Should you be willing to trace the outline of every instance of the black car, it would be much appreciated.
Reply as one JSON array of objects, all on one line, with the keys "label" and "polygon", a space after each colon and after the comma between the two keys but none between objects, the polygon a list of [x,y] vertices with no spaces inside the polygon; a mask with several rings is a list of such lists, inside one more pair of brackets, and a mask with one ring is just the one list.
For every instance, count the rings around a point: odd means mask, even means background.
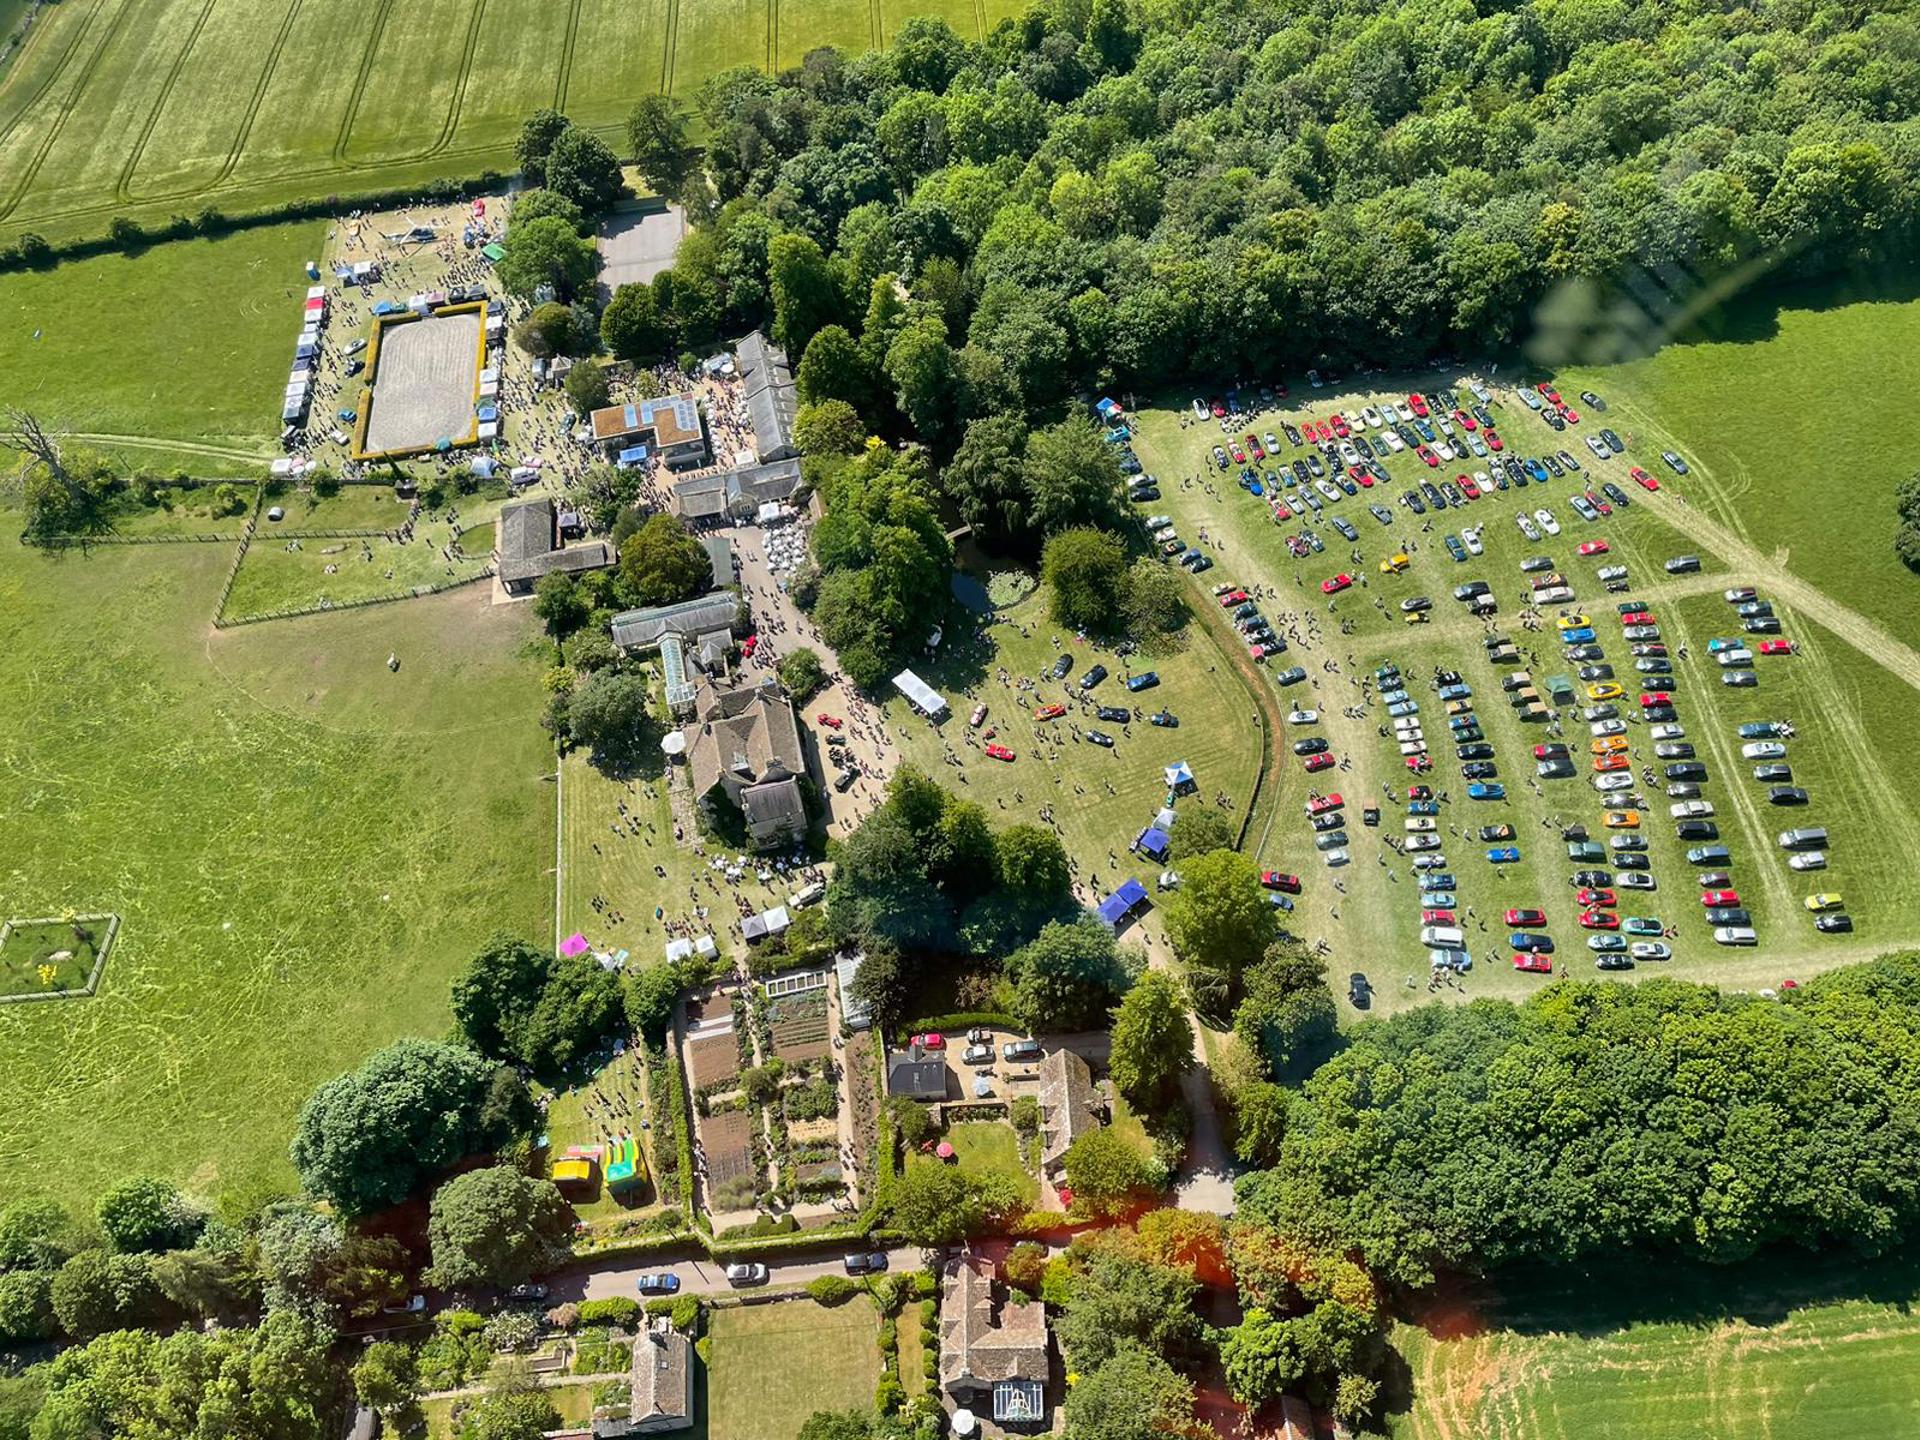
[{"label": "black car", "polygon": [[1105,679],[1109,673],[1106,667],[1101,664],[1096,664],[1083,674],[1078,686],[1084,691],[1093,689]]},{"label": "black car", "polygon": [[1132,492],[1130,497],[1136,502],[1144,502],[1158,500],[1161,496],[1161,492],[1156,486],[1144,486]]},{"label": "black car", "polygon": [[1364,972],[1352,972],[1349,977],[1349,1000],[1356,1008],[1365,1009],[1370,1003],[1370,984]]},{"label": "black car", "polygon": [[1564,478],[1566,471],[1561,462],[1552,453],[1543,457],[1543,462],[1554,477],[1559,478]]},{"label": "black car", "polygon": [[1600,437],[1616,455],[1624,453],[1625,447],[1624,443],[1616,432],[1609,428],[1603,428],[1599,433]]},{"label": "black car", "polygon": [[1609,480],[1600,486],[1604,494],[1619,508],[1630,508],[1632,501],[1626,492]]},{"label": "black car", "polygon": [[1790,783],[1793,779],[1791,765],[1784,763],[1757,764],[1753,770],[1753,778],[1757,781],[1765,783]]},{"label": "black car", "polygon": [[348,362],[345,368],[345,374],[349,377],[358,376],[365,368],[365,360],[360,357],[355,357]]},{"label": "black car", "polygon": [[1710,820],[1685,820],[1676,823],[1676,837],[1682,840],[1717,840],[1719,836],[1717,825]]},{"label": "black car", "polygon": [[1098,719],[1108,722],[1121,723],[1129,723],[1132,718],[1132,711],[1122,707],[1104,705],[1099,707],[1096,712]]},{"label": "black car", "polygon": [[1669,781],[1702,781],[1708,778],[1707,768],[1704,764],[1694,761],[1685,761],[1666,765],[1664,773]]},{"label": "black car", "polygon": [[1064,679],[1071,672],[1074,662],[1070,654],[1063,653],[1055,661],[1049,672],[1050,678],[1056,681]]},{"label": "black car", "polygon": [[1100,730],[1089,729],[1083,732],[1085,739],[1091,743],[1107,748],[1112,748],[1114,744],[1113,738]]},{"label": "black car", "polygon": [[1461,767],[1463,778],[1474,780],[1492,779],[1497,777],[1497,765],[1490,761],[1478,761],[1465,764]]},{"label": "black car", "polygon": [[1403,504],[1407,505],[1414,514],[1424,514],[1427,508],[1424,502],[1416,492],[1410,490],[1403,493],[1401,499]]},{"label": "black car", "polygon": [[1842,912],[1820,915],[1815,918],[1815,929],[1822,933],[1850,933],[1854,927],[1849,915]]},{"label": "black car", "polygon": [[1778,806],[1796,806],[1808,803],[1808,792],[1803,788],[1785,785],[1775,785],[1769,788],[1767,798],[1769,803]]},{"label": "black car", "polygon": [[1301,436],[1297,429],[1289,423],[1282,422],[1281,429],[1283,434],[1290,444],[1299,447],[1302,443]]},{"label": "black car", "polygon": [[1750,912],[1743,907],[1708,907],[1705,912],[1705,917],[1709,924],[1717,926],[1750,925],[1751,921]]},{"label": "black car", "polygon": [[1325,752],[1330,748],[1327,740],[1321,737],[1311,737],[1294,742],[1292,749],[1295,756],[1308,756]]},{"label": "black car", "polygon": [[1590,390],[1580,392],[1580,400],[1593,410],[1603,412],[1607,409],[1606,402],[1598,395]]},{"label": "black car", "polygon": [[1495,752],[1492,744],[1482,741],[1462,744],[1457,747],[1458,758],[1464,761],[1490,760]]}]

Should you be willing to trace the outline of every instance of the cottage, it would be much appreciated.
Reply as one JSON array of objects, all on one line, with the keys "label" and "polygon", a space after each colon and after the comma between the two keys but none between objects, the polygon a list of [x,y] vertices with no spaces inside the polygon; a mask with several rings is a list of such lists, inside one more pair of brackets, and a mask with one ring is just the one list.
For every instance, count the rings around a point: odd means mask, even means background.
[{"label": "cottage", "polygon": [[569,546],[564,544],[555,506],[551,500],[540,499],[504,507],[500,514],[498,576],[507,593],[518,596],[530,595],[541,578],[551,573],[577,573],[611,566],[615,559],[608,543],[596,540]]},{"label": "cottage", "polygon": [[1041,1066],[1038,1099],[1041,1115],[1042,1163],[1049,1178],[1056,1178],[1063,1168],[1066,1151],[1077,1138],[1102,1126],[1102,1099],[1094,1084],[1086,1060],[1070,1050],[1058,1049],[1047,1055]]},{"label": "cottage", "polygon": [[707,440],[696,397],[690,392],[593,410],[589,418],[593,440],[610,458],[638,446],[645,446],[671,470],[694,468],[707,462]]},{"label": "cottage", "polygon": [[901,1051],[891,1051],[887,1057],[886,1086],[888,1096],[900,1096],[930,1102],[944,1101],[947,1094],[947,1067],[942,1054],[925,1050],[916,1043]]},{"label": "cottage", "polygon": [[759,850],[781,848],[801,840],[809,824],[800,779],[809,772],[791,700],[780,686],[770,681],[758,685],[722,690],[706,684],[697,688],[696,719],[682,731],[695,797],[708,808],[729,803],[743,816],[749,842]]},{"label": "cottage", "polygon": [[762,331],[755,330],[741,341],[735,350],[735,368],[742,381],[758,460],[763,464],[797,456],[793,430],[798,403],[794,373],[786,352],[773,345]]},{"label": "cottage", "polygon": [[633,1345],[628,1412],[625,1416],[596,1419],[591,1427],[595,1440],[614,1440],[631,1435],[652,1434],[689,1428],[692,1424],[691,1343],[685,1334],[667,1327],[648,1329]]},{"label": "cottage", "polygon": [[1048,1415],[1046,1391],[1049,1374],[1048,1334],[1043,1304],[1013,1296],[996,1282],[993,1261],[968,1252],[948,1262],[942,1275],[939,1369],[941,1387],[955,1404],[989,1414],[996,1425],[1044,1427]]}]

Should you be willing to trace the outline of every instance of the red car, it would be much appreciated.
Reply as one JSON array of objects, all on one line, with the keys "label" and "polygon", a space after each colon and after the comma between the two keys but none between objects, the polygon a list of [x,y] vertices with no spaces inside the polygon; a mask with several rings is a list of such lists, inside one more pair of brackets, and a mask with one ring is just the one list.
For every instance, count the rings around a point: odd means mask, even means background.
[{"label": "red car", "polygon": [[909,1043],[924,1050],[940,1050],[945,1048],[946,1041],[944,1035],[938,1032],[931,1032],[924,1034],[911,1035]]},{"label": "red car", "polygon": [[1242,589],[1234,588],[1223,593],[1218,597],[1220,605],[1224,608],[1229,608],[1244,603],[1250,598],[1247,592]]},{"label": "red car", "polygon": [[1429,801],[1434,798],[1434,793],[1430,786],[1418,784],[1409,787],[1408,794],[1409,801],[1420,802]]},{"label": "red car", "polygon": [[1468,432],[1475,432],[1478,427],[1477,422],[1473,417],[1462,410],[1456,409],[1453,413],[1454,420]]},{"label": "red car", "polygon": [[1323,581],[1320,587],[1324,594],[1334,595],[1352,586],[1354,579],[1352,575],[1343,572],[1327,580]]},{"label": "red car", "polygon": [[1231,457],[1236,464],[1245,464],[1247,460],[1247,455],[1238,441],[1233,441],[1230,445]]},{"label": "red car", "polygon": [[1643,610],[1631,610],[1623,613],[1620,617],[1620,622],[1623,626],[1630,625],[1650,625],[1658,623],[1652,612]]},{"label": "red car", "polygon": [[1577,425],[1581,419],[1578,413],[1568,406],[1562,405],[1558,407],[1558,412],[1569,425]]},{"label": "red car", "polygon": [[1731,889],[1717,889],[1703,892],[1700,898],[1703,906],[1709,908],[1738,906],[1740,902],[1738,893]]},{"label": "red car", "polygon": [[1429,446],[1423,444],[1416,448],[1416,452],[1420,459],[1430,468],[1437,468],[1439,463],[1437,455]]},{"label": "red car", "polygon": [[1256,434],[1249,432],[1244,438],[1246,448],[1255,460],[1265,459],[1265,452]]},{"label": "red car", "polygon": [[1044,721],[1060,718],[1066,713],[1066,705],[1059,703],[1051,703],[1036,710],[1034,719]]},{"label": "red car", "polygon": [[1592,540],[1581,543],[1577,548],[1577,553],[1584,557],[1610,553],[1610,547],[1607,541],[1601,540]]},{"label": "red car", "polygon": [[1596,910],[1586,910],[1579,915],[1579,923],[1582,928],[1593,930],[1616,930],[1619,925],[1619,917],[1612,912]]},{"label": "red car", "polygon": [[1476,500],[1481,497],[1481,492],[1478,486],[1470,476],[1463,473],[1456,476],[1456,482],[1464,494],[1471,500]]},{"label": "red car", "polygon": [[1007,747],[996,743],[984,746],[984,752],[988,757],[1005,762],[1012,762],[1015,758],[1014,752]]},{"label": "red car", "polygon": [[1604,516],[1611,515],[1613,511],[1611,504],[1607,500],[1592,489],[1588,489],[1585,493],[1585,497],[1598,513]]},{"label": "red car", "polygon": [[1301,429],[1305,440],[1309,443],[1318,443],[1321,438],[1319,428],[1316,422],[1308,421],[1302,424]]},{"label": "red car", "polygon": [[1562,404],[1561,396],[1550,382],[1541,382],[1536,385],[1537,391],[1548,401],[1557,407]]},{"label": "red car", "polygon": [[1273,513],[1276,523],[1282,523],[1294,517],[1294,513],[1288,506],[1276,500],[1273,505]]},{"label": "red car", "polygon": [[1351,430],[1343,415],[1336,412],[1331,418],[1330,423],[1335,434],[1340,439],[1350,438]]},{"label": "red car", "polygon": [[1565,758],[1570,754],[1569,749],[1565,744],[1549,743],[1535,745],[1532,749],[1536,759],[1543,760]]},{"label": "red car", "polygon": [[1334,793],[1308,801],[1304,809],[1310,818],[1344,807],[1344,800],[1340,794]]},{"label": "red car", "polygon": [[1423,418],[1428,417],[1430,413],[1429,409],[1423,397],[1416,393],[1410,393],[1407,397],[1407,404],[1416,416]]},{"label": "red car", "polygon": [[1536,928],[1546,926],[1547,918],[1543,911],[1535,909],[1510,909],[1505,912],[1504,923],[1511,928]]},{"label": "red car", "polygon": [[1493,452],[1501,452],[1504,448],[1503,439],[1492,429],[1487,429],[1483,435],[1484,441]]},{"label": "red car", "polygon": [[824,725],[836,730],[841,729],[844,723],[842,719],[825,712],[819,712],[816,717],[817,723]]},{"label": "red car", "polygon": [[1671,704],[1671,695],[1667,692],[1654,691],[1641,694],[1639,698],[1640,705],[1644,708],[1652,708],[1658,706]]},{"label": "red car", "polygon": [[1615,892],[1611,889],[1583,888],[1576,893],[1576,900],[1583,908],[1612,907],[1617,904]]},{"label": "red car", "polygon": [[1517,971],[1541,974],[1551,974],[1553,970],[1553,961],[1551,957],[1543,954],[1529,952],[1527,953],[1515,953],[1512,957],[1512,964]]},{"label": "red car", "polygon": [[1420,913],[1420,920],[1423,925],[1454,925],[1457,921],[1456,912],[1450,909],[1423,909]]},{"label": "red car", "polygon": [[1298,895],[1301,891],[1301,882],[1298,876],[1273,870],[1268,870],[1261,873],[1261,883],[1263,887]]},{"label": "red car", "polygon": [[1758,649],[1760,654],[1764,656],[1779,655],[1790,655],[1795,653],[1794,643],[1789,640],[1785,639],[1768,639],[1760,642]]},{"label": "red car", "polygon": [[751,658],[757,648],[758,640],[757,634],[751,634],[743,641],[742,652],[744,657]]},{"label": "red car", "polygon": [[1212,415],[1217,419],[1224,418],[1228,413],[1223,400],[1216,398],[1211,401],[1210,407]]},{"label": "red car", "polygon": [[1625,754],[1614,753],[1595,757],[1592,764],[1592,770],[1598,774],[1631,770],[1631,757]]},{"label": "red car", "polygon": [[1334,756],[1328,753],[1322,753],[1305,758],[1304,767],[1307,773],[1315,773],[1332,767],[1337,763]]},{"label": "red car", "polygon": [[1640,467],[1634,466],[1629,469],[1629,477],[1638,483],[1649,492],[1656,492],[1661,488],[1657,479]]},{"label": "red car", "polygon": [[1431,756],[1423,753],[1405,756],[1405,764],[1408,769],[1416,773],[1427,773],[1434,768]]}]

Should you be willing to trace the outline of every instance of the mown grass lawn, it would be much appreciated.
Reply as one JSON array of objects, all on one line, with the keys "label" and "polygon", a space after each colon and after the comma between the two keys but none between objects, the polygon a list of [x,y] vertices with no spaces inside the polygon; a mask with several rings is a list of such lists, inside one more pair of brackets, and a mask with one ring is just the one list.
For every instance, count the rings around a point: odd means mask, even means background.
[{"label": "mown grass lawn", "polygon": [[1713,1273],[1712,1268],[1613,1266],[1578,1276],[1555,1276],[1445,1301],[1430,1318],[1432,1329],[1400,1326],[1394,1339],[1411,1370],[1412,1404],[1390,1427],[1397,1440],[1736,1440],[1791,1433],[1845,1436],[1849,1440],[1894,1440],[1912,1434],[1920,1403],[1920,1321],[1913,1309],[1917,1288],[1911,1258],[1853,1265],[1840,1258],[1779,1256]]},{"label": "mown grass lawn", "polygon": [[112,1179],[141,1171],[172,1176],[213,1195],[291,1185],[286,1149],[299,1108],[314,1087],[396,1036],[445,1033],[450,976],[497,927],[543,939],[551,933],[551,753],[538,728],[538,670],[516,655],[530,624],[523,610],[486,607],[463,595],[214,634],[206,620],[232,552],[226,545],[118,546],[55,559],[10,543],[0,547],[0,741],[0,911],[17,916],[115,910],[124,921],[99,994],[89,1000],[0,1009],[0,1083],[14,1099],[0,1120],[1,1195],[45,1189],[85,1208]]},{"label": "mown grass lawn", "polygon": [[[302,262],[318,256],[326,226],[312,221],[265,227],[223,237],[158,244],[137,255],[108,255],[0,277],[0,401],[32,410],[45,422],[79,432],[126,435],[242,449],[269,458],[306,285]],[[241,473],[245,467],[228,457],[126,448],[117,452],[130,464],[149,464],[166,475],[178,464],[201,476]],[[48,7],[42,14],[47,28],[67,23],[63,7]]]},{"label": "mown grass lawn", "polygon": [[877,1312],[870,1297],[860,1295],[837,1307],[824,1307],[807,1300],[715,1309],[710,1316],[711,1353],[708,1365],[708,1431],[713,1440],[794,1440],[807,1417],[818,1410],[867,1409],[880,1373]]},{"label": "mown grass lawn", "polygon": [[957,1157],[953,1162],[941,1161],[935,1156],[914,1154],[908,1162],[917,1166],[955,1163],[970,1173],[999,1175],[1011,1182],[1025,1205],[1030,1208],[1038,1202],[1039,1178],[1021,1162],[1018,1138],[1010,1124],[1000,1121],[964,1121],[951,1126],[939,1137],[952,1144]]}]

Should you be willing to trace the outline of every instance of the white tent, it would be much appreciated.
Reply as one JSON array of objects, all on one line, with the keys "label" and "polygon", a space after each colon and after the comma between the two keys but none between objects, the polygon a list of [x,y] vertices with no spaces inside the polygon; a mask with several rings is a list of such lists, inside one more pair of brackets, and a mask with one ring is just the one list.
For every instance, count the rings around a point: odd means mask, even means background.
[{"label": "white tent", "polygon": [[690,958],[694,952],[693,943],[683,938],[679,938],[668,942],[665,948],[665,959],[671,963]]},{"label": "white tent", "polygon": [[1193,774],[1188,764],[1183,761],[1165,767],[1165,782],[1168,788],[1177,790],[1192,786],[1194,782]]},{"label": "white tent", "polygon": [[897,691],[902,694],[917,711],[931,719],[941,719],[949,713],[948,703],[912,671],[907,668],[894,677],[892,682]]}]

